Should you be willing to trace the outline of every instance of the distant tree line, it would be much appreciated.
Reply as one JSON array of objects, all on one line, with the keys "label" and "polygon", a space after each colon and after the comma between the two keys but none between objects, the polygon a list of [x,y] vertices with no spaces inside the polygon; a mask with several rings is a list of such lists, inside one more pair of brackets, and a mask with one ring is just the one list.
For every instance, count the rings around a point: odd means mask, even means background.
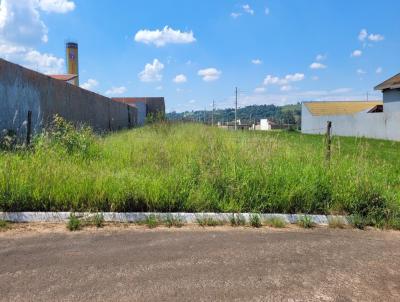
[{"label": "distant tree line", "polygon": [[[266,118],[278,124],[282,124],[301,125],[301,103],[281,106],[271,105],[253,105],[239,108],[237,112],[237,118],[243,123],[251,124],[260,122],[260,119],[264,119]],[[187,111],[179,113],[174,111],[167,114],[167,119],[175,121],[188,121],[201,122],[211,124],[212,120],[212,110],[201,110],[197,111]],[[214,123],[220,122],[222,123],[234,121],[234,108],[229,108],[225,109],[217,109],[214,113]]]}]

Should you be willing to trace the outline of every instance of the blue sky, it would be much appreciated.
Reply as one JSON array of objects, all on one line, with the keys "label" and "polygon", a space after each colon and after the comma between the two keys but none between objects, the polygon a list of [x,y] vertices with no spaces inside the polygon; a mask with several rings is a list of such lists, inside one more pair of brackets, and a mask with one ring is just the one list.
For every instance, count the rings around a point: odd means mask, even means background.
[{"label": "blue sky", "polygon": [[233,107],[234,86],[238,86],[240,90],[239,105],[244,106],[252,104],[285,104],[308,100],[364,100],[368,91],[371,99],[381,99],[381,94],[372,90],[375,85],[400,71],[400,20],[398,16],[400,0],[365,1],[359,0],[214,1],[192,1],[30,0],[0,0],[0,56],[9,60],[43,72],[52,73],[65,72],[65,56],[64,43],[68,40],[79,42],[80,82],[85,88],[111,96],[165,96],[168,111],[180,111],[210,108],[213,98],[219,108]]}]

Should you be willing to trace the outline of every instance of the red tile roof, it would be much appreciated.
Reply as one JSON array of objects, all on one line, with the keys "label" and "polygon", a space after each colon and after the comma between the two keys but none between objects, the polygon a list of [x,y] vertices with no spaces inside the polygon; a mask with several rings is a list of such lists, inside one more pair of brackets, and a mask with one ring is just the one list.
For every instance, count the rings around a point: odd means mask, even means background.
[{"label": "red tile roof", "polygon": [[74,74],[59,74],[57,75],[47,75],[50,77],[54,79],[65,81],[69,81],[76,78],[78,76]]}]

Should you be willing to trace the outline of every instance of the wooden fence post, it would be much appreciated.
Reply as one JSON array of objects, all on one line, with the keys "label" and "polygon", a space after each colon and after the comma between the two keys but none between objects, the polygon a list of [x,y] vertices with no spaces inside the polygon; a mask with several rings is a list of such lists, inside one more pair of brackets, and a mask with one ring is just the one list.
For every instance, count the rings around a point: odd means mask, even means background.
[{"label": "wooden fence post", "polygon": [[329,162],[331,158],[331,131],[332,123],[331,121],[327,121],[326,138],[326,160]]},{"label": "wooden fence post", "polygon": [[130,129],[132,126],[131,120],[130,107],[131,106],[127,105],[128,117],[128,128]]},{"label": "wooden fence post", "polygon": [[32,111],[28,111],[27,122],[27,129],[26,142],[26,146],[29,146],[31,141],[32,122]]}]

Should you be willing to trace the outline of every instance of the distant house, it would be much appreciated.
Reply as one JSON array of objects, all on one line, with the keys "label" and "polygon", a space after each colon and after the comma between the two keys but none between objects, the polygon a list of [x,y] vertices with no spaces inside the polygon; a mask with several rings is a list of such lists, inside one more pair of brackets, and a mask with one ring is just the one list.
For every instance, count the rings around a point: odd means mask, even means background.
[{"label": "distant house", "polygon": [[332,121],[332,132],[334,135],[363,137],[394,140],[400,141],[400,73],[375,87],[375,90],[381,90],[383,93],[383,101],[362,101],[306,102],[302,102],[302,133],[313,134],[325,134],[327,121]]}]

